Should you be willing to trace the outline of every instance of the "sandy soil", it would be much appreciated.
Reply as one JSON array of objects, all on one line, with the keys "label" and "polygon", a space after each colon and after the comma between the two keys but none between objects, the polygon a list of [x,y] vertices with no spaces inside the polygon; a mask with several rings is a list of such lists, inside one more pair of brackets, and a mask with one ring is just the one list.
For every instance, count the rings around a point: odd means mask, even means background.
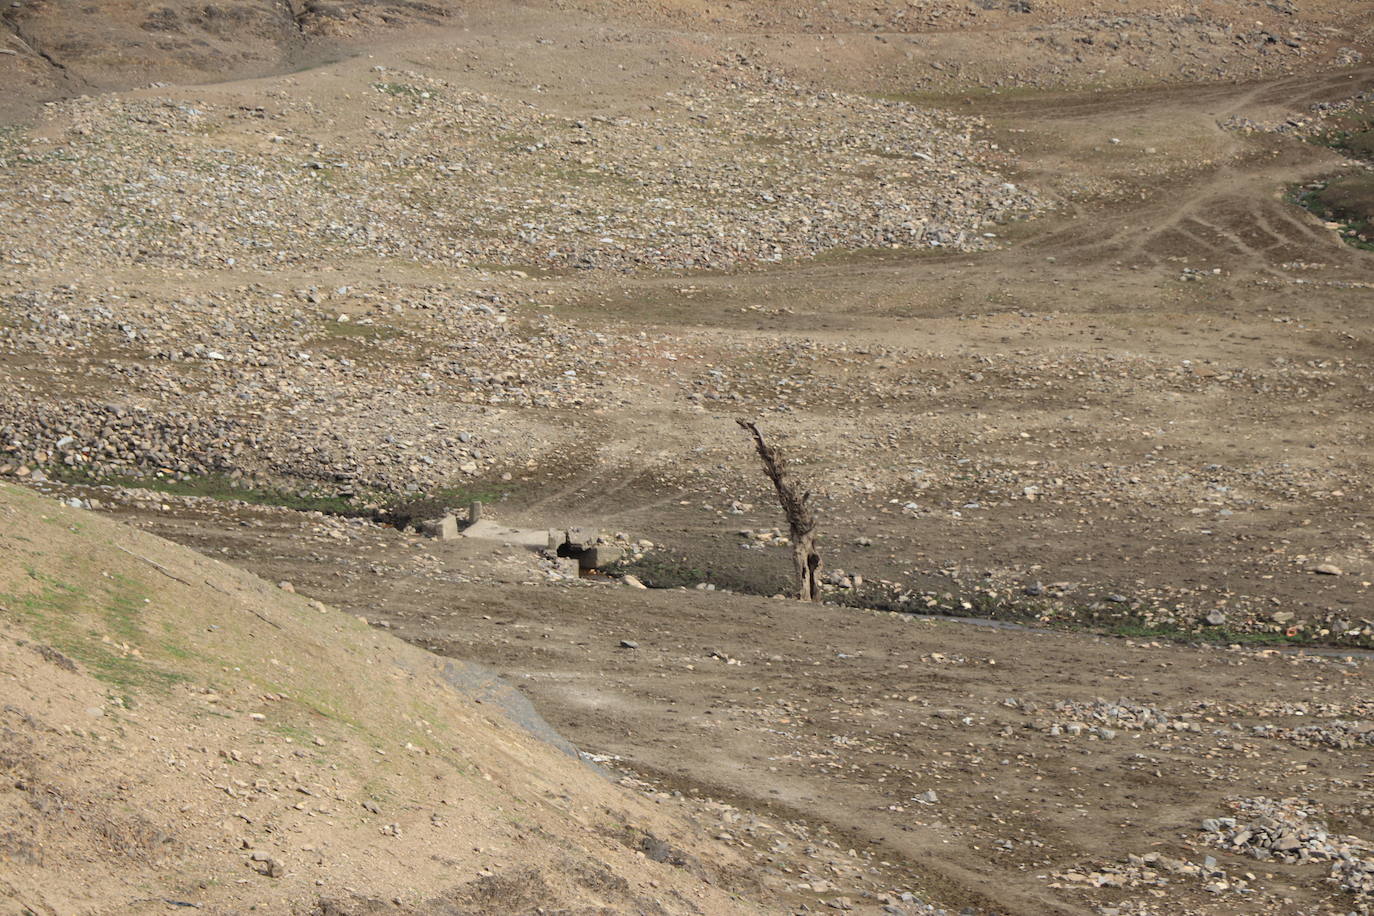
[{"label": "sandy soil", "polygon": [[[1370,855],[1368,660],[1340,657],[1374,640],[1374,458],[1370,438],[1373,259],[1291,200],[1295,186],[1366,167],[1296,135],[1233,126],[1281,123],[1370,88],[1370,19],[1346,3],[1212,4],[1191,14],[1150,5],[924,4],[893,8],[586,4],[566,9],[475,7],[425,30],[324,35],[342,58],[282,76],[316,37],[269,38],[235,83],[159,87],[54,106],[2,134],[10,184],[0,343],[9,475],[60,474],[62,425],[117,405],[149,418],[150,454],[180,450],[256,492],[368,501],[439,491],[455,505],[480,494],[500,521],[540,528],[583,524],[654,543],[633,570],[645,580],[717,589],[648,589],[562,579],[547,560],[501,544],[437,543],[372,524],[84,486],[51,488],[327,602],[444,655],[485,661],[511,677],[567,736],[644,793],[683,793],[684,817],[716,818],[745,876],[738,889],[761,907],[916,908],[900,894],[981,913],[1349,913],[1371,905],[1308,824],[1324,823],[1357,863]],[[1035,214],[971,227],[956,251],[914,231],[860,251],[839,212],[862,203],[887,220],[904,187],[921,213],[945,205],[931,165],[864,120],[885,105],[923,130],[968,131],[944,194],[978,208],[1001,179],[1036,198]],[[766,597],[786,588],[787,548],[754,534],[782,524],[735,416],[756,417],[816,491],[833,604],[814,608]],[[883,603],[1062,627],[1052,634],[936,623],[839,605]],[[196,184],[195,214],[160,189],[158,172],[216,156],[237,168]],[[778,223],[739,217],[770,169],[798,190]],[[25,99],[71,94],[39,55],[0,56],[43,75]],[[128,436],[105,450],[67,443],[74,467],[104,454],[149,471]],[[675,249],[649,196],[695,209]],[[1259,848],[1265,818],[1311,846]],[[565,206],[571,241],[550,234],[547,201]],[[1254,640],[1338,651],[1322,658],[1257,648]],[[387,176],[386,191],[351,186],[365,166]],[[785,130],[787,106],[808,112],[807,131]],[[42,18],[23,9],[5,23],[33,30]],[[656,131],[598,150],[637,123]],[[142,84],[102,69],[103,86]]]},{"label": "sandy soil", "polygon": [[[1253,799],[1302,799],[1341,833],[1369,836],[1369,657],[1295,655],[1272,649],[1185,648],[1169,643],[998,628],[691,590],[635,590],[609,582],[541,583],[532,552],[491,542],[444,542],[368,529],[344,539],[280,510],[244,510],[237,525],[224,525],[214,506],[126,509],[129,520],[275,579],[288,576],[297,590],[366,617],[372,625],[440,654],[482,661],[499,670],[585,751],[640,782],[820,829],[861,859],[856,869],[797,871],[783,849],[727,829],[727,840],[786,889],[794,911],[844,898],[861,909],[896,887],[953,910],[998,913],[1342,913],[1362,903],[1327,880],[1328,868],[1318,861],[1290,866],[1214,848],[1201,824]],[[866,872],[886,861],[902,876]],[[1170,865],[1140,864],[1151,853]]]},{"label": "sandy soil", "polygon": [[0,744],[0,906],[14,914],[159,913],[172,909],[309,914],[528,912],[534,906],[561,906],[573,912],[752,912],[736,894],[762,890],[743,861],[705,832],[730,811],[619,790],[597,769],[547,740],[547,726],[506,698],[490,673],[417,650],[348,616],[220,562],[7,485],[0,485],[0,669],[6,682]]}]

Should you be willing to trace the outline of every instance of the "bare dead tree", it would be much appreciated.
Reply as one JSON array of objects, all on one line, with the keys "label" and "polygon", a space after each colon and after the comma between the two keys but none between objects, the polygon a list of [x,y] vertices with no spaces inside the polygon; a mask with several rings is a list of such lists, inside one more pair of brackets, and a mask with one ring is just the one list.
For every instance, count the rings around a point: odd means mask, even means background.
[{"label": "bare dead tree", "polygon": [[800,491],[795,481],[789,475],[784,455],[777,447],[768,445],[754,422],[737,418],[737,424],[751,434],[766,474],[772,482],[789,526],[798,592],[801,600],[815,602],[820,600],[819,571],[823,562],[816,548],[816,521],[811,509],[811,493]]}]

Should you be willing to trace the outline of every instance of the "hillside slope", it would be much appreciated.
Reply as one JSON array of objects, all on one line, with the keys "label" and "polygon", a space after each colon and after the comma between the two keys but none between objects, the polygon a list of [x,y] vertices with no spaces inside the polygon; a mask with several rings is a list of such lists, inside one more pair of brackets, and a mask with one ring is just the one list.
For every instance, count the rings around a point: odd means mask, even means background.
[{"label": "hillside slope", "polygon": [[[499,690],[476,669],[436,658],[349,617],[186,549],[5,485],[0,488],[0,665],[4,702],[0,731],[0,911],[41,914],[166,912],[169,905],[219,912],[321,913],[420,912],[525,912],[537,906],[567,907],[569,912],[752,912],[714,885],[734,863],[682,822],[672,820],[551,744],[536,739],[500,713]],[[691,846],[701,859],[677,853],[677,843]]]},{"label": "hillside slope", "polygon": [[234,3],[208,3],[179,0],[150,4],[116,0],[92,3],[66,0],[25,0],[9,3],[0,12],[0,84],[7,88],[0,96],[0,119],[24,110],[30,101],[145,84],[152,81],[195,83],[288,71],[346,54],[349,45],[369,39],[378,40],[402,30],[421,30],[448,22],[454,11],[446,3],[421,0],[340,0],[333,2],[278,0],[240,0]]},{"label": "hillside slope", "polygon": [[[443,44],[465,45],[473,32],[502,39],[529,31],[570,36],[591,31],[613,44],[633,34],[669,37],[676,55],[713,61],[721,52],[807,80],[866,91],[880,85],[891,92],[1000,91],[1012,88],[1102,88],[1178,82],[1248,80],[1361,61],[1374,27],[1367,5],[1335,0],[1309,0],[1261,3],[1250,0],[1209,0],[1184,6],[1167,0],[1139,0],[1128,5],[1110,0],[977,0],[927,0],[876,4],[850,0],[813,4],[776,0],[743,4],[680,0],[554,0],[517,4],[439,0],[241,0],[235,4],[166,0],[152,5],[118,0],[14,0],[0,11],[0,120],[30,117],[35,102],[155,83],[198,83],[288,73],[437,36]],[[579,67],[559,81],[571,85],[582,77]]]}]

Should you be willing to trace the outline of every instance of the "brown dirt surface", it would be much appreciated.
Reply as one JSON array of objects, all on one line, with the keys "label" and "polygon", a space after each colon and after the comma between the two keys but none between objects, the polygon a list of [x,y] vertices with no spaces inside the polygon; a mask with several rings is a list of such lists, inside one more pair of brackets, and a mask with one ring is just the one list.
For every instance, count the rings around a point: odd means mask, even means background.
[{"label": "brown dirt surface", "polygon": [[481,660],[520,687],[558,728],[637,785],[673,790],[788,824],[806,824],[851,858],[837,869],[789,859],[795,844],[725,823],[722,837],[763,872],[796,913],[844,899],[862,913],[906,892],[956,911],[983,913],[1343,913],[1364,903],[1339,887],[1325,858],[1290,864],[1224,847],[1201,825],[1254,800],[1300,799],[1334,834],[1367,837],[1374,824],[1367,783],[1371,726],[1369,654],[1328,656],[1236,647],[1185,648],[1169,643],[1005,628],[695,590],[633,590],[608,580],[550,581],[534,553],[492,541],[440,541],[268,508],[246,509],[227,526],[212,502],[160,504],[143,499],[116,511],[130,521],[234,562],[368,619],[373,626],[444,656]]},{"label": "brown dirt surface", "polygon": [[[1367,914],[1371,905],[1370,649],[1374,649],[1374,258],[1367,224],[1320,207],[1319,195],[1361,185],[1371,167],[1349,143],[1373,104],[1374,8],[1342,1],[828,3],[568,0],[536,4],[82,4],[20,0],[0,14],[0,211],[0,476],[201,552],[201,556],[7,489],[5,662],[22,689],[6,733],[17,786],[0,837],[0,894],[70,893],[106,881],[152,908],[165,898],[271,912],[473,911],[845,911],[900,914]],[[815,496],[825,604],[787,601],[791,548],[739,417],[755,420]],[[498,669],[620,785],[611,784],[429,681],[448,657]],[[574,560],[493,538],[442,541],[395,528],[407,503],[462,512],[472,500],[529,540],[582,525],[625,558],[580,578]],[[314,738],[311,691],[342,677],[351,695],[317,726],[339,760],[269,725],[282,710]],[[406,818],[355,806],[399,759]],[[390,737],[369,757],[367,722],[339,712],[356,702]],[[412,666],[372,702],[380,660]],[[224,603],[237,607],[234,651],[216,645]],[[135,580],[153,611],[133,619],[120,583]],[[428,831],[449,830],[455,865],[431,857]],[[491,794],[449,799],[442,786],[471,784]]]},{"label": "brown dirt surface", "polygon": [[[356,619],[213,560],[69,507],[5,486],[0,489],[0,601],[4,607],[0,668],[7,682],[0,759],[3,772],[0,895],[13,913],[165,912],[170,898],[212,912],[363,912],[371,897],[393,912],[526,912],[531,901],[589,913],[602,906],[644,912],[750,912],[725,890],[749,887],[737,855],[712,843],[663,797],[654,805],[615,787],[602,774],[508,719],[497,684],[475,667],[444,661],[378,632]],[[645,836],[692,851],[692,868],[657,863],[635,849]]]},{"label": "brown dirt surface", "polygon": [[30,112],[33,104],[71,94],[154,83],[209,82],[298,69],[351,54],[358,42],[401,30],[413,32],[448,23],[455,12],[452,4],[405,0],[305,0],[237,0],[220,4],[176,0],[153,4],[129,2],[77,2],[73,0],[14,0],[0,15],[0,81],[7,87],[0,99],[0,117],[8,118]]},{"label": "brown dirt surface", "polygon": [[[524,913],[534,903],[580,912],[749,912],[728,893],[742,875],[742,862],[661,799],[657,806],[618,788],[589,765],[530,735],[503,714],[500,698],[476,668],[444,661],[367,627],[363,622],[181,547],[0,484],[0,669],[6,683],[0,735],[0,904],[12,913],[154,913],[181,906],[214,912],[341,913],[385,912]],[[635,846],[645,837],[693,849],[693,869],[648,860]]]}]

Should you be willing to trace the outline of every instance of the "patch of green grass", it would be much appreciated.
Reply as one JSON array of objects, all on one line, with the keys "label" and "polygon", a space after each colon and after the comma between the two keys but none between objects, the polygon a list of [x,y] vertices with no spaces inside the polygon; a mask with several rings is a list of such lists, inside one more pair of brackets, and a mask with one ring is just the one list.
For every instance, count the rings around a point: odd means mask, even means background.
[{"label": "patch of green grass", "polygon": [[176,626],[169,620],[163,620],[161,629],[165,638],[157,643],[158,650],[167,658],[182,662],[211,662],[217,666],[222,664],[222,661],[191,649],[179,641],[180,635]]},{"label": "patch of green grass", "polygon": [[350,706],[342,698],[324,686],[298,684],[292,695],[293,700],[308,711],[322,718],[340,723],[356,730],[363,734],[372,734],[373,730],[346,711]]},{"label": "patch of green grass", "polygon": [[1336,178],[1318,187],[1308,187],[1294,192],[1293,201],[1324,219],[1341,225],[1340,234],[1347,244],[1360,249],[1374,251],[1374,175],[1358,174]]},{"label": "patch of green grass", "polygon": [[882,584],[866,583],[859,588],[843,590],[826,595],[827,602],[850,607],[927,616],[971,617],[1026,624],[1036,623],[1045,612],[1045,602],[1031,599],[1013,602],[976,590],[943,593],[939,595],[910,591],[903,591]]},{"label": "patch of green grass", "polygon": [[1352,157],[1368,161],[1374,161],[1374,129],[1363,129],[1361,130],[1335,130],[1305,138],[1309,143],[1334,149]]},{"label": "patch of green grass", "polygon": [[413,713],[428,723],[430,728],[437,733],[448,733],[452,731],[451,725],[447,721],[447,716],[438,707],[417,699],[413,704],[412,709]]},{"label": "patch of green grass", "polygon": [[163,688],[186,679],[184,675],[165,670],[146,657],[134,656],[118,646],[121,642],[146,654],[153,650],[141,622],[148,592],[137,583],[117,574],[111,577],[112,584],[101,593],[92,594],[78,587],[30,570],[30,576],[42,585],[38,591],[24,595],[0,594],[0,602],[24,621],[32,635],[77,661],[94,677],[126,693],[149,688]]},{"label": "patch of green grass", "polygon": [[[1127,637],[1157,639],[1181,643],[1236,644],[1252,646],[1299,646],[1348,645],[1360,649],[1374,648],[1374,640],[1364,636],[1353,643],[1333,637],[1326,641],[1313,625],[1290,630],[1241,630],[1223,626],[1206,626],[1156,622],[1166,611],[1140,602],[1111,602],[1073,603],[1050,597],[994,594],[976,589],[953,588],[941,593],[902,590],[881,584],[865,583],[861,588],[830,591],[823,598],[829,604],[868,610],[932,617],[975,618],[1025,626]],[[614,573],[633,572],[649,585],[651,577],[662,568],[666,588],[712,580],[710,575],[682,560],[651,558],[648,564],[642,561],[617,568]],[[731,590],[752,594],[793,593],[790,581],[762,588],[732,584]]]},{"label": "patch of green grass", "polygon": [[312,745],[315,737],[313,733],[297,726],[281,722],[275,721],[268,724],[269,728],[285,737],[291,738],[296,742],[303,745]]},{"label": "patch of green grass", "polygon": [[767,596],[793,591],[791,584],[769,571],[753,566],[740,570],[731,570],[696,562],[684,556],[676,556],[666,551],[652,551],[635,560],[616,564],[604,571],[614,575],[635,574],[647,587],[657,589],[692,588],[701,583],[711,584],[717,588],[743,594]]},{"label": "patch of green grass", "polygon": [[147,593],[142,590],[137,583],[118,573],[110,574],[110,580],[116,585],[109,594],[105,612],[106,621],[113,635],[126,642],[136,644],[144,638],[145,633],[141,625],[142,613],[147,603]]},{"label": "patch of green grass", "polygon": [[1343,135],[1341,149],[1359,158],[1374,162],[1374,125],[1363,130],[1348,132]]},{"label": "patch of green grass", "polygon": [[1326,128],[1305,138],[1307,142],[1331,148],[1351,157],[1367,161],[1374,161],[1374,105],[1367,104],[1329,115],[1324,121]]},{"label": "patch of green grass", "polygon": [[1293,646],[1314,645],[1314,640],[1307,631],[1299,631],[1297,635],[1289,636],[1282,632],[1245,632],[1224,627],[1210,627],[1198,630],[1189,630],[1173,625],[1148,623],[1141,621],[1132,621],[1112,626],[1103,627],[1101,631],[1109,635],[1137,638],[1148,638],[1179,642],[1199,642],[1264,646]]},{"label": "patch of green grass", "polygon": [[370,779],[363,783],[360,789],[360,795],[381,805],[385,805],[395,800],[395,795],[388,785],[382,779]]},{"label": "patch of green grass", "polygon": [[216,474],[177,478],[159,476],[139,477],[121,475],[101,476],[91,475],[82,469],[61,465],[52,465],[46,469],[49,477],[65,483],[92,486],[117,486],[144,489],[171,495],[203,497],[221,500],[237,500],[256,505],[272,506],[300,511],[318,511],[326,514],[350,517],[375,517],[375,510],[365,507],[350,497],[247,486],[225,475]]},{"label": "patch of green grass", "polygon": [[684,557],[675,557],[661,553],[649,553],[633,561],[615,564],[608,572],[617,575],[636,575],[648,588],[665,589],[684,587],[688,588],[706,580],[707,573],[700,567],[692,564]]},{"label": "patch of green grass", "polygon": [[159,644],[160,650],[169,657],[182,661],[189,661],[201,658],[199,654],[189,649],[174,642],[168,641]]}]

